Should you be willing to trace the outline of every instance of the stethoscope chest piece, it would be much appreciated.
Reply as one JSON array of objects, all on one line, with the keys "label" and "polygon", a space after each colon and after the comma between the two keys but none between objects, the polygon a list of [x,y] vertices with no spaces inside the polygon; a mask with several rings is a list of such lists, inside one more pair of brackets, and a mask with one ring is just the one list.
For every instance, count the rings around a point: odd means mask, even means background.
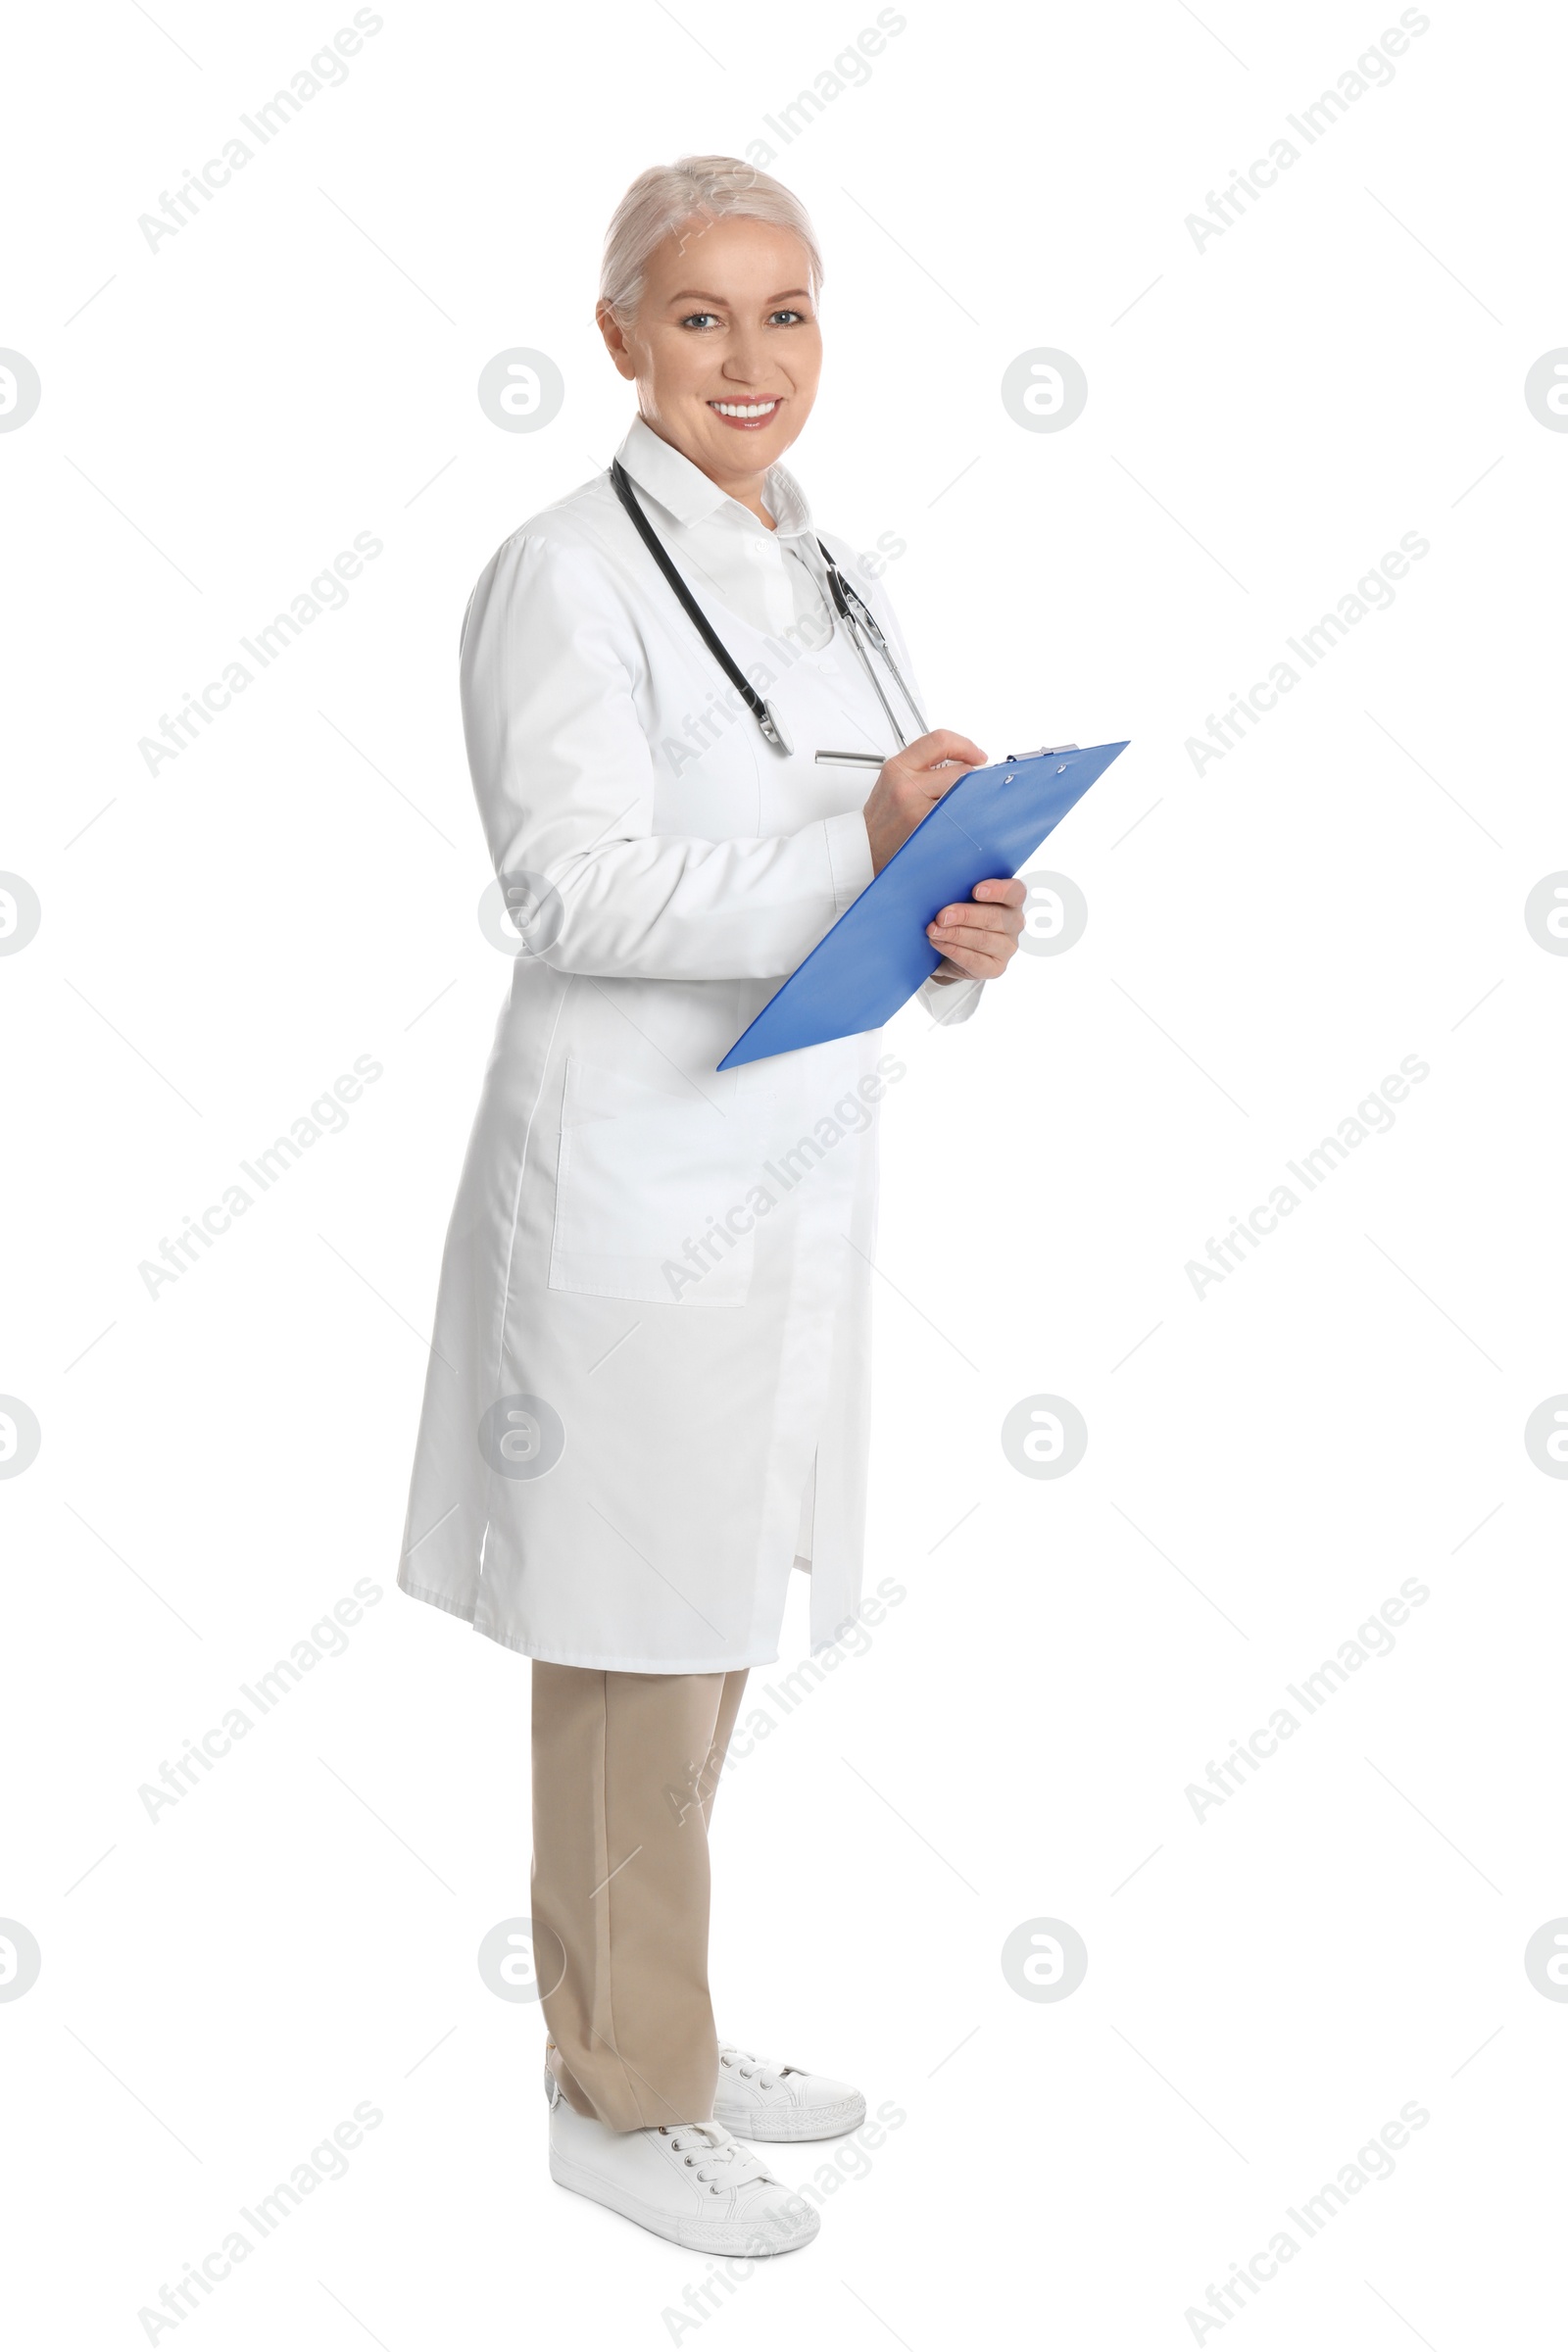
[{"label": "stethoscope chest piece", "polygon": [[792,756],[794,751],[793,741],[781,716],[773,705],[763,700],[759,719],[760,730],[765,740],[784,756]]}]

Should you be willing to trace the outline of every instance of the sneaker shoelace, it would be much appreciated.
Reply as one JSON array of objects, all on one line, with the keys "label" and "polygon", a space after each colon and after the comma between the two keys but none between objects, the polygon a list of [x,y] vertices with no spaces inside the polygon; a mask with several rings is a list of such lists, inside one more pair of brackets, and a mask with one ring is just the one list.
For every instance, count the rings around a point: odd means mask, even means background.
[{"label": "sneaker shoelace", "polygon": [[731,2045],[721,2045],[719,2055],[721,2067],[729,2067],[748,2080],[756,2078],[761,2090],[771,2090],[785,2076],[801,2071]]},{"label": "sneaker shoelace", "polygon": [[718,2194],[752,2184],[772,2181],[773,2178],[750,2150],[743,2148],[719,2126],[706,2122],[674,2127],[657,2127],[659,2133],[669,2138],[672,2150],[683,2155],[684,2162],[695,2169],[697,2180]]}]

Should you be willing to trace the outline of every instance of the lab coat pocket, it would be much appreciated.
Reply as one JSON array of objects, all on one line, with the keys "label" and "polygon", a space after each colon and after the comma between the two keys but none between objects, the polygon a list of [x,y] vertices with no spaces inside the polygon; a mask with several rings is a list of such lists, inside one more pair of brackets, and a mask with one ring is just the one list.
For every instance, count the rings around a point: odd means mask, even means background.
[{"label": "lab coat pocket", "polygon": [[753,1270],[754,1237],[725,1225],[726,1212],[745,1198],[743,1121],[694,1091],[680,1096],[569,1054],[564,1089],[550,1272],[551,1289],[676,1304],[733,1306],[745,1303]]}]

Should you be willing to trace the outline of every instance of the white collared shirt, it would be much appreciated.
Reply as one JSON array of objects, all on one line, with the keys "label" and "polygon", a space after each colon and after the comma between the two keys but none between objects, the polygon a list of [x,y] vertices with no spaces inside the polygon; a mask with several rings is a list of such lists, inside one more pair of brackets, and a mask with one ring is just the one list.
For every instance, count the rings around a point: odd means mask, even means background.
[{"label": "white collared shirt", "polygon": [[638,417],[629,430],[618,456],[632,482],[659,503],[662,513],[650,517],[701,602],[704,586],[763,635],[776,634],[797,622],[804,642],[825,644],[834,633],[834,613],[822,582],[822,565],[808,504],[795,477],[780,464],[767,469],[762,500],[776,522],[772,530]]}]

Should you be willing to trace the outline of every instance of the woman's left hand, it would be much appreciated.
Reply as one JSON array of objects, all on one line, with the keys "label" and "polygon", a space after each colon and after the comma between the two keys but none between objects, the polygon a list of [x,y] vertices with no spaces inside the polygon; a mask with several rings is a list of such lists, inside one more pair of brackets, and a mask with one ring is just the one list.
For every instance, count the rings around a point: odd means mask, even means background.
[{"label": "woman's left hand", "polygon": [[926,931],[931,946],[943,954],[944,960],[932,976],[940,982],[967,979],[990,980],[1002,975],[1014,954],[1023,928],[1024,883],[1017,879],[989,879],[976,884],[970,904],[954,904],[943,907]]}]

